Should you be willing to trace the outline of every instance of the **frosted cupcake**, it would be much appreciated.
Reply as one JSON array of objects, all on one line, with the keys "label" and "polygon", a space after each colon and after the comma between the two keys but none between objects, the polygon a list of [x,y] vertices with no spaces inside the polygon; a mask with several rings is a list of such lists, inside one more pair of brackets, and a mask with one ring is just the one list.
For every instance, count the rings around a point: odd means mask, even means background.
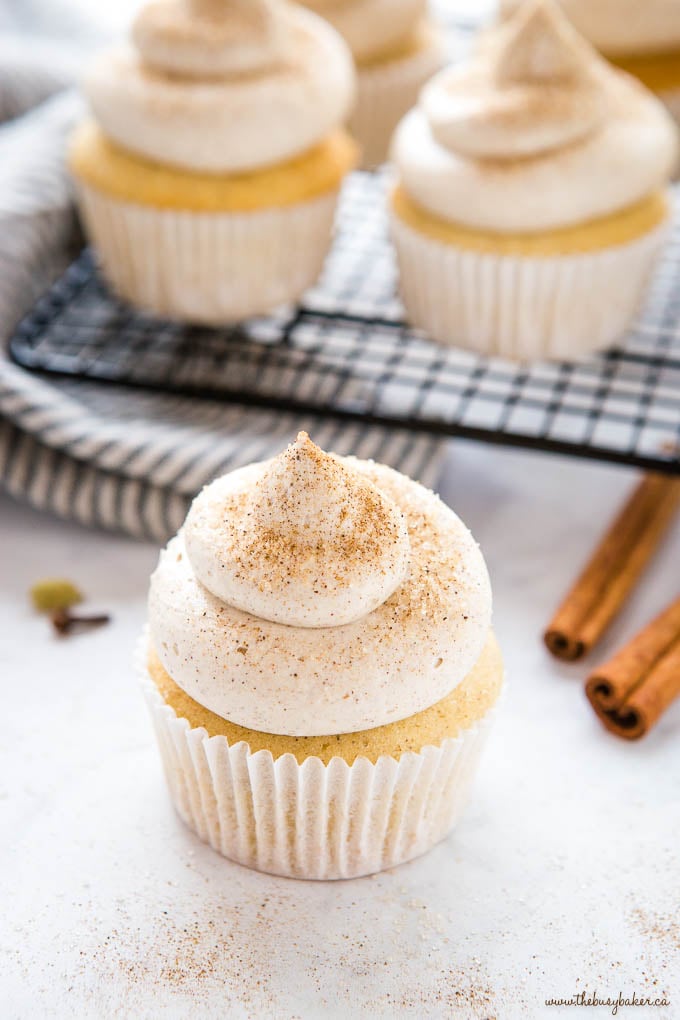
[{"label": "frosted cupcake", "polygon": [[[680,0],[561,0],[561,5],[575,28],[611,61],[620,68],[635,76],[664,102],[676,120],[680,125]],[[501,0],[501,12],[504,17],[514,12],[522,0]]]},{"label": "frosted cupcake", "polygon": [[386,161],[391,136],[400,119],[414,105],[421,87],[445,62],[445,43],[442,35],[427,16],[427,0],[301,0],[304,4],[326,18],[346,40],[356,61],[358,82],[357,101],[348,125],[361,147],[363,168],[372,168]]},{"label": "frosted cupcake", "polygon": [[391,198],[393,233],[398,255],[402,297],[410,321],[438,341],[515,359],[576,358],[613,343],[628,327],[666,234],[670,213],[667,185],[677,156],[676,128],[662,105],[634,79],[608,65],[576,32],[550,0],[533,0],[487,38],[469,64],[440,72],[423,90],[419,105],[399,125],[392,148],[399,179]]},{"label": "frosted cupcake", "polygon": [[277,458],[237,470],[208,485],[194,502],[182,530],[164,550],[150,584],[149,642],[142,673],[172,799],[182,819],[220,853],[245,865],[280,875],[319,879],[359,876],[393,866],[422,853],[448,833],[461,813],[503,681],[502,661],[491,630],[491,593],[480,550],[459,518],[430,491],[384,465],[324,453],[303,433]]},{"label": "frosted cupcake", "polygon": [[211,324],[235,321],[295,300],[316,279],[328,249],[339,185],[355,161],[355,145],[341,128],[354,99],[354,74],[351,57],[343,40],[320,18],[282,0],[160,0],[145,6],[132,27],[132,44],[99,57],[84,83],[94,118],[78,127],[70,147],[70,167],[76,178],[85,226],[111,285],[124,299],[158,314]]}]

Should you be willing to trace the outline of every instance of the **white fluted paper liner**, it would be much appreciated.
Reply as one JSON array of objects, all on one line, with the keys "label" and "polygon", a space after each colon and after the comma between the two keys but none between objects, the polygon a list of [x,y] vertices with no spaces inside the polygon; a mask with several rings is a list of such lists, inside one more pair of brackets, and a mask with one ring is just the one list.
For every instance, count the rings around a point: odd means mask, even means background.
[{"label": "white fluted paper liner", "polygon": [[398,123],[415,104],[422,86],[444,65],[446,58],[445,43],[433,29],[431,41],[415,53],[402,58],[359,67],[357,75],[357,97],[354,110],[348,124],[349,129],[361,146],[361,165],[363,169],[372,169],[387,160],[391,138]]},{"label": "white fluted paper liner", "polygon": [[199,837],[229,859],[258,870],[287,877],[323,880],[358,877],[396,866],[425,852],[450,832],[466,804],[480,754],[494,714],[493,708],[480,722],[456,738],[395,759],[384,755],[374,764],[360,757],[351,765],[335,756],[327,766],[317,757],[308,757],[301,765],[291,753],[275,759],[267,749],[252,753],[244,741],[231,746],[223,735],[210,737],[203,728],[193,728],[166,703],[143,666],[142,685],[151,713],[172,801],[180,817]]},{"label": "white fluted paper liner", "polygon": [[[680,129],[680,88],[668,90],[658,94],[658,98],[662,101]],[[680,159],[678,159],[674,170],[673,181],[680,181]]]},{"label": "white fluted paper liner", "polygon": [[440,343],[469,349],[481,354],[523,361],[550,359],[575,360],[611,345],[623,335],[633,318],[657,256],[669,231],[667,221],[634,241],[595,252],[551,257],[496,255],[459,248],[431,238],[410,227],[393,212],[391,218],[400,276],[400,292],[409,322]]},{"label": "white fluted paper liner", "polygon": [[680,87],[672,90],[667,90],[658,94],[658,98],[662,101],[680,128]]},{"label": "white fluted paper liner", "polygon": [[190,212],[163,209],[126,202],[79,182],[78,190],[85,227],[107,279],[118,294],[136,306],[162,316],[211,325],[230,323],[273,310],[277,306],[295,301],[318,277],[330,244],[338,191],[295,205],[241,213]]}]

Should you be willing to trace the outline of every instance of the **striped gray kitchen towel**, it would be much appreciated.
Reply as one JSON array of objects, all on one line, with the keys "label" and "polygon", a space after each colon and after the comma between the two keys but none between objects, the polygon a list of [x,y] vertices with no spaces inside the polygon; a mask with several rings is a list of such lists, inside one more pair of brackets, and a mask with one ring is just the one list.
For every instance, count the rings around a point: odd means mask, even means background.
[{"label": "striped gray kitchen towel", "polygon": [[323,448],[384,461],[433,486],[439,473],[444,441],[399,429],[342,423],[319,416],[303,417],[290,413],[120,388],[78,380],[48,381],[11,364],[5,353],[6,341],[20,316],[70,260],[79,243],[70,185],[63,163],[65,138],[83,109],[76,92],[63,89],[69,74],[62,61],[51,64],[40,51],[39,68],[13,43],[11,60],[3,61],[0,47],[0,195],[0,483],[9,494],[38,508],[88,525],[126,531],[131,535],[162,541],[179,527],[192,496],[210,479],[235,467],[276,454],[303,427]]}]

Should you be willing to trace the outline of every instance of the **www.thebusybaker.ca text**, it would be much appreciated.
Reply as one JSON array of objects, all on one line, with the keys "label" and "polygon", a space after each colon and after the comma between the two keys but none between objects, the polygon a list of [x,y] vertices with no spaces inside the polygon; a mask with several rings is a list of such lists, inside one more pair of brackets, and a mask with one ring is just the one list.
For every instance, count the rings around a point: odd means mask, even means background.
[{"label": "www.thebusybaker.ca text", "polygon": [[626,995],[620,992],[615,998],[611,997],[601,998],[594,992],[581,991],[568,998],[549,998],[545,1000],[545,1006],[575,1006],[610,1007],[612,1017],[617,1015],[619,1008],[632,1006],[665,1007],[670,1005],[670,1000],[663,996],[654,998],[647,996],[640,996],[634,993]]}]

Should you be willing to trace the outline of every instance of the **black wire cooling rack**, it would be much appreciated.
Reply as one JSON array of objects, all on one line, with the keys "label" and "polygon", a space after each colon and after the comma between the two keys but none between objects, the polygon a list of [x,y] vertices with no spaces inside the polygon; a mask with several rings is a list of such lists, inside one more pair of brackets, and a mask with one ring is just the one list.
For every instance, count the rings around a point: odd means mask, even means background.
[{"label": "black wire cooling rack", "polygon": [[434,345],[406,327],[396,293],[395,266],[387,235],[382,175],[354,174],[345,186],[338,218],[340,229],[320,282],[293,312],[255,320],[238,329],[212,330],[158,320],[118,303],[103,283],[87,250],[21,322],[9,344],[12,359],[29,369],[96,380],[372,422],[618,462],[680,474],[680,223],[653,281],[645,308],[622,345],[606,353],[576,364],[542,363],[523,367]]}]

